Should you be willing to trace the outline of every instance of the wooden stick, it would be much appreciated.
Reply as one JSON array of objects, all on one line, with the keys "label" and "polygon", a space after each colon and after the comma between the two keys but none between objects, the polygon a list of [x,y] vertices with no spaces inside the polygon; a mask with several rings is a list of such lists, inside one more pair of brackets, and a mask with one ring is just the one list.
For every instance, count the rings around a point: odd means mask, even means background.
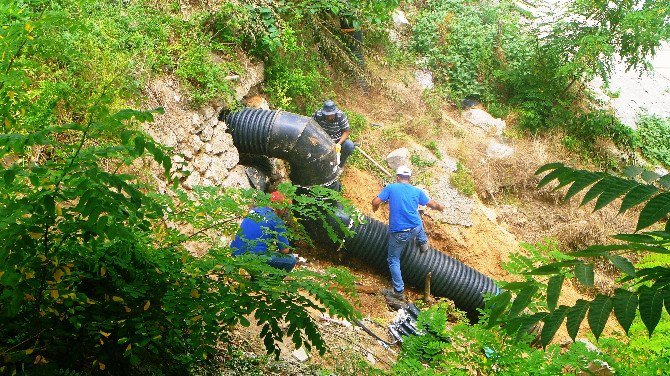
[{"label": "wooden stick", "polygon": [[432,272],[428,272],[427,276],[426,276],[424,292],[424,300],[427,304],[432,302],[432,298],[430,292],[430,284],[431,280]]},{"label": "wooden stick", "polygon": [[377,167],[387,175],[390,177],[393,177],[393,175],[389,172],[382,166],[366,153],[360,146],[356,146],[357,149],[369,160]]}]

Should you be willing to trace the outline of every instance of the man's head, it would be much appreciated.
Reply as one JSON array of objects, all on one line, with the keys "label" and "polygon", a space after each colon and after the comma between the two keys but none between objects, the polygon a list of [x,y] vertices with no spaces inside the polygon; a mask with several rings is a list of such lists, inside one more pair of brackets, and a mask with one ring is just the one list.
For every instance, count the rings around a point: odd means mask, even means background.
[{"label": "man's head", "polygon": [[396,172],[397,180],[409,181],[409,180],[411,176],[411,170],[406,166],[402,165],[397,168]]},{"label": "man's head", "polygon": [[278,191],[273,191],[270,195],[270,202],[275,205],[272,205],[273,209],[277,214],[282,215],[285,213],[288,205],[291,204],[291,200],[286,197],[285,195]]},{"label": "man's head", "polygon": [[322,114],[325,116],[326,120],[330,121],[331,122],[335,120],[338,109],[333,100],[328,99],[330,100],[326,100],[321,110]]}]

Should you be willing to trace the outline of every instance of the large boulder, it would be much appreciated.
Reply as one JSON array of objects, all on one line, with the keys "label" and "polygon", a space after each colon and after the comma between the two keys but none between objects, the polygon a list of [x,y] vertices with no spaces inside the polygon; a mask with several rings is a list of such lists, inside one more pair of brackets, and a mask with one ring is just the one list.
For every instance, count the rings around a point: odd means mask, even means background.
[{"label": "large boulder", "polygon": [[469,122],[475,126],[480,128],[484,130],[488,133],[492,133],[496,135],[501,135],[506,125],[505,121],[501,119],[495,118],[485,111],[477,108],[473,108],[463,113],[463,117]]},{"label": "large boulder", "polygon": [[395,150],[388,154],[386,158],[387,163],[391,169],[396,170],[400,166],[404,165],[405,166],[411,166],[410,157],[410,153],[409,149],[403,147]]}]

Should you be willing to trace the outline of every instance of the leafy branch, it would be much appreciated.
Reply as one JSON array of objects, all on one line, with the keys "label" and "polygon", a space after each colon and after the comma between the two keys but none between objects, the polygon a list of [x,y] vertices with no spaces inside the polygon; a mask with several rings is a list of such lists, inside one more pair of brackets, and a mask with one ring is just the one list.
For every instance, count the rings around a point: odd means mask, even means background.
[{"label": "leafy branch", "polygon": [[[524,292],[535,287],[534,281],[520,282],[515,286],[519,291],[513,300],[510,290],[488,300],[488,306],[492,311],[489,326],[505,323],[509,332],[520,334],[527,331],[539,322],[544,323],[540,335],[540,344],[547,346],[564,320],[570,337],[574,340],[584,319],[588,321],[591,332],[599,339],[609,318],[612,313],[627,334],[638,311],[650,337],[659,322],[663,306],[670,313],[670,269],[661,266],[636,268],[624,254],[644,252],[663,254],[670,254],[670,221],[666,219],[670,213],[670,175],[663,176],[635,167],[624,169],[624,178],[605,173],[574,169],[559,163],[552,163],[541,167],[535,174],[546,173],[537,186],[541,187],[553,182],[557,183],[554,190],[568,186],[565,198],[566,202],[581,192],[585,193],[579,205],[584,205],[595,200],[594,210],[598,210],[620,199],[620,213],[642,205],[635,230],[640,231],[666,220],[664,229],[630,234],[620,234],[612,236],[620,243],[607,245],[594,245],[577,252],[570,253],[571,260],[554,262],[531,268],[524,273],[528,276],[545,276],[549,278],[546,297],[546,306],[548,310],[531,314],[522,312],[532,301]],[[611,296],[599,294],[592,300],[579,300],[572,306],[563,305],[556,307],[566,272],[572,272],[581,284],[592,287],[594,283],[594,263],[583,260],[585,258],[605,259],[623,273],[622,281],[629,287],[619,287]]]}]

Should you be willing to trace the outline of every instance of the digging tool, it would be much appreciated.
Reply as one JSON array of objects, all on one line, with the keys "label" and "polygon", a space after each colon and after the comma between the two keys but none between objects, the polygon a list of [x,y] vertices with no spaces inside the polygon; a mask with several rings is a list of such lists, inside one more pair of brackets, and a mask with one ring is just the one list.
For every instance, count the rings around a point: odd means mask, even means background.
[{"label": "digging tool", "polygon": [[377,167],[387,175],[390,177],[393,177],[393,175],[376,161],[365,152],[360,146],[356,145],[356,149],[365,157],[370,161]]}]

